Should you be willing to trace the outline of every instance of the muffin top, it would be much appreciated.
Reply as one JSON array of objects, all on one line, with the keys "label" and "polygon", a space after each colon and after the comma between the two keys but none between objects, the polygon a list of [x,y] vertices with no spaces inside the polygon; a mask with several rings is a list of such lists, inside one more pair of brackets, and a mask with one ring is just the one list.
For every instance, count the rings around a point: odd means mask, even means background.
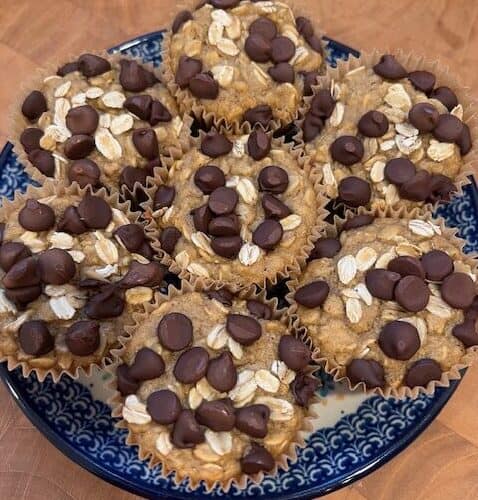
[{"label": "muffin top", "polygon": [[301,17],[296,19],[290,7],[281,2],[227,2],[210,2],[194,12],[182,11],[174,21],[170,43],[165,63],[170,86],[182,90],[186,100],[178,103],[189,109],[199,106],[219,120],[225,120],[228,124],[248,122],[252,125],[259,123],[267,127],[272,120],[285,124],[289,123],[296,115],[304,93],[309,93],[311,83],[315,81],[322,64],[321,43],[308,19]]}]

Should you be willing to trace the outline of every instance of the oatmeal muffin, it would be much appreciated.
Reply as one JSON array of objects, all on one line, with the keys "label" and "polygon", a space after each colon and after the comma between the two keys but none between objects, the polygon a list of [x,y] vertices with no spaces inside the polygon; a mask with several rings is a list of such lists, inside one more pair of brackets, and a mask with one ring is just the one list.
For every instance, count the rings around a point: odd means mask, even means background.
[{"label": "oatmeal muffin", "polygon": [[194,12],[184,11],[180,12],[173,23],[171,35],[165,40],[164,63],[165,82],[176,97],[181,110],[205,119],[208,124],[218,125],[224,123],[238,127],[245,122],[251,125],[258,123],[275,128],[289,123],[296,118],[303,96],[311,93],[311,85],[315,84],[323,62],[321,41],[311,22],[303,17],[295,17],[289,6],[280,2],[230,2],[210,1]]},{"label": "oatmeal muffin", "polygon": [[147,176],[152,176],[155,167],[160,166],[162,155],[171,155],[179,145],[182,135],[190,132],[178,114],[174,99],[158,79],[153,69],[123,56],[83,54],[76,61],[61,66],[54,76],[46,72],[34,89],[23,100],[19,109],[14,110],[14,136],[17,141],[16,152],[25,151],[21,158],[34,179],[42,181],[46,176],[69,182],[77,181],[81,187],[88,185],[95,187],[104,186],[113,190],[123,187],[132,192],[135,183],[145,184]]},{"label": "oatmeal muffin", "polygon": [[298,272],[300,264],[304,264],[326,212],[321,208],[324,202],[313,172],[307,162],[281,142],[272,140],[261,128],[248,135],[229,138],[215,131],[205,134],[188,149],[180,159],[170,162],[167,174],[155,179],[157,186],[148,191],[150,200],[145,204],[145,217],[152,220],[146,229],[156,241],[154,247],[172,257],[172,271],[187,279],[196,277],[226,283],[234,288],[276,281],[278,277]]},{"label": "oatmeal muffin", "polygon": [[362,383],[368,389],[374,389],[386,395],[417,395],[419,391],[432,391],[438,382],[445,384],[458,366],[468,364],[478,344],[476,321],[478,314],[478,299],[476,295],[476,272],[474,259],[463,254],[460,241],[455,238],[450,230],[430,219],[376,218],[369,214],[362,214],[346,221],[338,237],[328,237],[318,240],[312,258],[303,274],[291,287],[292,309],[317,349],[316,357],[326,361],[326,368],[340,378],[347,377],[352,388]]},{"label": "oatmeal muffin", "polygon": [[467,181],[467,174],[471,174],[472,146],[471,131],[476,124],[469,98],[442,67],[422,61],[413,61],[412,57],[374,54],[342,63],[321,80],[302,123],[302,131],[308,155],[322,166],[324,184],[329,196],[351,207],[366,206],[378,207],[395,206],[415,207],[449,200],[451,195]]},{"label": "oatmeal muffin", "polygon": [[143,227],[135,223],[137,215],[128,211],[128,205],[119,203],[117,197],[107,196],[104,188],[92,195],[87,188],[80,190],[76,184],[69,187],[48,181],[42,189],[32,188],[11,202],[5,200],[0,215],[2,226],[2,240],[0,248],[0,360],[9,360],[9,369],[22,364],[24,375],[35,369],[41,380],[50,372],[56,380],[64,372],[76,377],[80,368],[87,370],[94,364],[100,365],[109,355],[112,347],[118,346],[118,338],[124,334],[124,324],[130,322],[132,312],[141,311],[144,303],[153,299],[153,288],[159,288],[166,270],[161,264],[152,261],[154,253],[145,235]]},{"label": "oatmeal muffin", "polygon": [[121,353],[121,362],[115,371],[117,392],[113,400],[113,415],[123,417],[120,426],[129,429],[128,444],[138,445],[141,459],[151,458],[151,466],[161,463],[164,477],[174,470],[177,484],[187,477],[193,489],[203,480],[208,489],[219,483],[226,491],[233,481],[243,488],[248,477],[258,481],[267,473],[275,473],[278,467],[287,468],[287,459],[296,460],[295,447],[303,444],[302,431],[310,430],[311,420],[307,409],[319,381],[307,373],[311,355],[309,347],[290,334],[285,321],[281,321],[272,306],[258,297],[239,299],[223,288],[200,292],[185,284],[185,289],[169,297],[158,295],[156,303],[148,307],[146,315],[138,315],[130,339]]}]

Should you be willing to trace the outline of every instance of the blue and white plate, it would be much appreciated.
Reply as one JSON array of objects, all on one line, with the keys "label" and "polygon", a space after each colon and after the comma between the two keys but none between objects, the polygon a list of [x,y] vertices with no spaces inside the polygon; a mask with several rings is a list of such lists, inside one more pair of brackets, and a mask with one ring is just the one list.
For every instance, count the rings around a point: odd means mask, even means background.
[{"label": "blue and white plate", "polygon": [[[184,498],[186,493],[191,497],[209,499],[213,497],[274,498],[286,499],[314,497],[332,491],[364,476],[388,461],[413,441],[439,413],[459,384],[454,381],[448,389],[438,389],[433,397],[422,396],[415,400],[396,401],[350,393],[324,375],[320,393],[320,428],[309,437],[306,447],[298,453],[299,459],[290,469],[273,478],[266,478],[259,486],[251,484],[242,492],[232,488],[227,495],[218,488],[207,494],[203,487],[191,492],[186,483],[176,486],[172,480],[161,478],[159,467],[151,470],[145,463],[137,458],[136,449],[124,444],[126,432],[115,428],[108,406],[104,402],[106,397],[101,372],[79,382],[64,377],[55,385],[50,378],[40,385],[34,375],[24,379],[19,371],[7,372],[5,364],[0,364],[0,375],[26,415],[50,441],[71,459],[103,479],[141,496],[152,498]],[[438,211],[451,226],[458,227],[462,237],[468,240],[467,250],[478,250],[478,199],[476,185],[466,187],[464,195]],[[8,144],[0,155],[0,194],[11,198],[16,189],[24,190],[29,180]],[[112,49],[141,57],[156,64],[160,64],[161,31],[139,37]],[[339,58],[346,58],[353,50],[328,39],[328,61],[331,65]]]}]

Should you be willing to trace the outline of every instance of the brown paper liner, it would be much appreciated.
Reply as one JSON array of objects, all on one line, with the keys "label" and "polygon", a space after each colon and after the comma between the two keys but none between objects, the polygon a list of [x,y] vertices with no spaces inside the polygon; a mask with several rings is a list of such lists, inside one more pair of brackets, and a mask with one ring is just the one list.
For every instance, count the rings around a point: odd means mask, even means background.
[{"label": "brown paper liner", "polygon": [[[207,111],[200,101],[191,94],[188,89],[181,89],[175,82],[175,76],[173,72],[173,66],[170,54],[170,49],[172,33],[169,29],[164,35],[161,48],[162,56],[161,72],[163,76],[163,80],[172,94],[176,99],[181,112],[184,114],[190,114],[202,122],[203,126],[208,130],[213,127],[218,128],[223,128],[232,134],[239,134],[237,135],[249,134],[254,128],[250,123],[237,120],[230,121],[223,117],[217,116],[213,111]],[[289,121],[283,121],[276,119],[271,120],[267,129],[274,132],[295,122],[300,116],[299,112],[303,104],[304,95],[302,97],[299,104]],[[323,39],[324,33],[321,26],[319,26],[314,23],[315,33],[321,40],[322,52],[322,62],[320,68],[316,68],[323,73],[327,65],[325,55],[327,42]],[[184,1],[176,5],[175,13],[185,9],[196,10],[198,2]],[[293,10],[296,17],[301,15],[297,8]]]},{"label": "brown paper liner", "polygon": [[[28,186],[26,192],[22,193],[16,190],[14,200],[3,198],[0,210],[0,220],[7,222],[16,215],[28,198],[41,199],[54,195],[71,196],[84,196],[91,188],[80,188],[76,182],[68,186],[58,181],[47,179],[41,187]],[[90,375],[94,367],[104,368],[112,361],[112,345],[107,350],[105,345],[105,353],[101,360],[93,362],[89,365],[66,369],[61,368],[57,363],[54,367],[46,369],[30,366],[29,360],[19,360],[17,351],[14,355],[0,355],[0,362],[7,361],[7,367],[9,371],[21,367],[23,377],[28,377],[33,371],[41,383],[50,374],[54,382],[58,381],[64,374],[74,379],[78,378],[82,374]],[[130,203],[120,201],[118,193],[109,194],[104,187],[94,192],[94,195],[103,198],[111,207],[121,209],[133,224],[139,220],[139,213],[130,211]],[[126,316],[129,322],[133,321],[126,312],[120,317],[109,321],[116,322],[122,326]],[[117,344],[124,339],[123,335],[118,335],[116,342]]]},{"label": "brown paper liner", "polygon": [[[451,72],[449,68],[438,60],[431,60],[413,53],[409,53],[399,49],[394,49],[380,51],[376,49],[371,52],[362,52],[359,58],[352,55],[346,60],[338,60],[336,67],[327,66],[324,76],[319,76],[317,85],[313,86],[313,95],[304,98],[304,105],[300,110],[300,119],[295,122],[299,131],[293,139],[305,148],[306,144],[303,139],[302,127],[305,116],[310,108],[312,99],[320,89],[330,89],[333,82],[342,82],[347,73],[363,66],[370,68],[377,63],[381,55],[389,53],[395,55],[398,61],[408,70],[423,70],[431,72],[436,75],[436,87],[443,86],[449,86],[455,93],[459,102],[463,107],[463,123],[469,125],[473,147],[467,155],[461,156],[462,166],[459,173],[453,181],[457,189],[452,198],[463,195],[463,187],[470,183],[470,175],[477,180],[478,170],[478,115],[477,111],[478,104],[471,94],[471,89],[467,87]],[[397,209],[403,206],[410,210],[411,200],[400,199],[393,207]],[[431,210],[446,202],[441,201],[434,203],[428,203],[419,205],[422,209]],[[385,200],[375,200],[376,206],[373,208],[385,208]],[[320,133],[314,141],[321,141]],[[417,162],[418,167],[421,162]]]},{"label": "brown paper liner", "polygon": [[[451,381],[461,379],[461,370],[470,366],[478,357],[478,346],[468,347],[460,363],[453,366],[447,372],[443,372],[440,380],[430,381],[426,387],[419,386],[412,388],[405,386],[394,388],[390,387],[367,389],[364,383],[352,384],[348,377],[340,374],[342,366],[337,365],[321,355],[319,346],[314,344],[313,340],[308,336],[307,328],[300,323],[300,319],[297,313],[298,308],[293,296],[299,286],[299,280],[295,278],[288,282],[289,293],[285,296],[290,305],[288,312],[292,319],[292,323],[295,327],[304,329],[303,336],[308,337],[314,348],[312,359],[324,367],[326,372],[333,376],[335,382],[344,382],[351,391],[362,391],[368,394],[377,394],[383,397],[399,399],[409,398],[416,399],[421,393],[430,396],[434,394],[436,387],[449,387]],[[464,255],[463,262],[469,264],[474,273],[478,273],[477,252],[464,253],[463,248],[466,242],[456,236],[458,229],[447,227],[443,218],[433,218],[428,209],[415,207],[410,209],[403,207],[381,207],[373,209],[359,208],[357,212],[351,210],[347,211],[344,218],[334,217],[334,224],[326,227],[326,235],[332,237],[338,236],[345,221],[349,218],[363,214],[370,214],[377,218],[416,219],[430,221],[439,226],[443,234],[447,236]]]},{"label": "brown paper liner", "polygon": [[[320,237],[328,212],[325,207],[328,201],[323,193],[323,189],[319,181],[320,175],[316,167],[312,166],[308,158],[303,154],[303,150],[296,148],[290,143],[286,143],[284,138],[272,139],[272,144],[281,149],[285,149],[297,162],[311,179],[316,193],[317,207],[317,220],[315,226],[311,228],[307,243],[303,246],[295,257],[295,261],[291,264],[280,270],[277,274],[269,276],[265,275],[253,283],[248,283],[238,280],[233,282],[200,277],[200,281],[209,286],[222,281],[233,292],[253,285],[257,285],[263,288],[276,285],[278,281],[299,274],[304,267],[316,240]],[[152,204],[157,187],[165,182],[166,172],[162,169],[154,179],[154,186],[145,190],[148,200],[141,205],[144,212],[144,218],[148,223],[144,229],[152,241],[152,246],[156,253],[163,256],[161,262],[170,268],[171,272],[178,274],[181,279],[194,283],[199,277],[193,274],[186,269],[180,267],[174,259],[163,251],[159,242],[158,235],[160,229],[153,215]],[[201,131],[198,138],[190,137],[189,148],[184,150],[183,154],[194,148],[200,148],[200,144],[206,133]],[[166,163],[168,170],[175,161],[167,159]],[[226,132],[223,127],[218,132]],[[268,135],[273,134],[269,131]]]},{"label": "brown paper liner", "polygon": [[[231,478],[224,482],[217,480],[209,482],[199,476],[193,479],[180,470],[168,466],[167,460],[156,458],[153,453],[142,449],[139,442],[122,417],[123,398],[117,389],[116,382],[116,368],[122,361],[122,357],[128,342],[127,338],[120,338],[122,347],[112,352],[116,361],[105,369],[112,375],[107,386],[114,391],[114,395],[107,402],[112,408],[112,417],[122,418],[115,427],[128,429],[127,445],[138,446],[138,455],[141,460],[148,460],[148,466],[152,468],[161,463],[161,476],[165,478],[172,474],[173,481],[178,485],[187,478],[190,488],[194,490],[203,484],[208,492],[217,486],[227,493],[233,485],[242,490],[246,487],[249,480],[258,485],[266,477],[276,475],[279,470],[287,471],[291,465],[297,461],[297,449],[305,446],[305,438],[317,428],[317,415],[315,406],[318,401],[317,394],[313,397],[308,408],[304,408],[305,414],[302,419],[302,426],[285,452],[277,458],[273,470],[266,473],[262,472],[252,475],[242,474],[238,477]],[[194,292],[204,292],[224,288],[223,284],[208,285],[199,279],[193,284],[183,281],[181,291],[170,286],[167,296],[160,293],[156,294],[154,303],[146,306],[144,314],[133,314],[135,324],[126,328],[130,338],[141,323],[151,312],[161,304],[185,293]],[[257,292],[253,286],[238,293],[237,297],[242,300],[253,299],[261,301],[269,305],[273,311],[272,319],[278,320],[282,323],[297,336],[300,335],[283,309],[277,309],[277,299],[267,300],[265,290]],[[306,373],[310,374],[317,371],[317,367],[310,366]]]}]

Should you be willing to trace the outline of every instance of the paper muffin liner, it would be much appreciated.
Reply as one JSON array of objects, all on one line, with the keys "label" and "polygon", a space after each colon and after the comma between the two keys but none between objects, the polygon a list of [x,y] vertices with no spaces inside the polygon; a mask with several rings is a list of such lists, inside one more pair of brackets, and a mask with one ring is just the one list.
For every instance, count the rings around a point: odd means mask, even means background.
[{"label": "paper muffin liner", "polygon": [[[463,108],[463,116],[462,121],[469,127],[473,146],[467,155],[461,157],[462,166],[457,176],[452,180],[457,189],[450,199],[463,195],[463,187],[470,183],[470,177],[478,179],[478,112],[478,103],[472,95],[470,88],[463,85],[459,78],[453,74],[449,68],[436,59],[428,59],[415,53],[406,52],[400,49],[380,50],[376,49],[370,52],[362,52],[358,58],[352,55],[346,60],[338,59],[336,67],[327,66],[325,74],[319,77],[317,85],[312,86],[313,95],[304,98],[304,106],[299,110],[300,119],[295,122],[299,132],[294,136],[294,140],[302,147],[306,147],[303,137],[302,126],[304,122],[305,116],[310,108],[311,102],[318,90],[329,89],[334,96],[333,87],[335,82],[341,82],[347,73],[363,66],[370,68],[379,61],[382,54],[393,54],[407,71],[422,70],[432,72],[436,77],[436,86],[447,86],[453,90]],[[409,211],[411,203],[420,203],[400,198],[398,202],[392,206],[396,209],[403,207]],[[446,201],[438,201],[434,203],[424,203],[418,206],[426,210],[432,210]],[[372,208],[386,209],[385,200],[378,199]],[[320,133],[315,140],[321,141]],[[420,162],[416,162],[419,167]],[[338,205],[342,205],[339,201]]]},{"label": "paper muffin liner", "polygon": [[[327,373],[333,376],[335,382],[344,382],[349,390],[364,392],[371,395],[375,394],[387,398],[403,399],[408,398],[414,399],[423,394],[432,396],[438,387],[449,387],[451,381],[461,379],[462,375],[460,371],[470,366],[478,357],[478,346],[473,346],[465,349],[465,354],[458,364],[452,366],[447,372],[443,372],[440,380],[434,380],[429,382],[426,387],[418,386],[411,388],[407,386],[401,386],[397,388],[388,387],[367,389],[363,382],[353,385],[348,377],[340,374],[341,366],[331,362],[329,358],[321,355],[320,347],[314,343],[308,332],[307,327],[301,324],[300,319],[297,313],[298,308],[293,296],[300,286],[298,277],[288,281],[289,292],[286,297],[290,305],[288,312],[296,329],[302,328],[304,337],[308,338],[313,347],[312,359],[322,366]],[[431,212],[425,208],[408,208],[403,207],[381,207],[370,210],[360,206],[357,212],[348,209],[343,219],[335,215],[333,224],[329,224],[325,231],[326,237],[337,237],[340,233],[342,227],[346,220],[357,215],[367,214],[379,218],[406,219],[417,219],[431,221],[439,227],[444,235],[462,252],[463,262],[469,265],[475,275],[478,271],[477,252],[464,253],[463,248],[467,242],[457,236],[458,229],[447,227],[444,218],[433,218]]]},{"label": "paper muffin liner", "polygon": [[[37,69],[29,80],[22,83],[16,98],[9,110],[9,128],[11,132],[11,141],[19,161],[24,167],[26,173],[34,180],[41,184],[47,179],[53,179],[45,175],[32,165],[20,142],[20,136],[25,128],[37,126],[23,116],[21,109],[25,97],[32,91],[41,87],[45,78],[56,75],[57,69],[67,62],[76,61],[81,54],[75,53],[62,58],[61,61],[55,61]],[[104,50],[93,50],[88,52],[108,60],[112,65],[117,63],[121,60],[136,61],[144,68],[154,74],[160,83],[166,87],[162,82],[160,70],[151,63],[144,61],[140,58],[127,55],[117,52],[112,54]],[[187,141],[190,133],[193,120],[178,113],[183,121],[183,126],[178,139],[178,145],[167,147],[167,155],[174,157],[178,155]],[[131,191],[125,186],[120,187],[113,185],[107,185],[106,188],[111,192],[119,190],[123,196],[132,195]],[[63,176],[54,179],[67,183],[69,182],[64,170]],[[55,157],[56,168],[61,161]],[[151,182],[152,177],[148,177],[147,182]],[[118,159],[117,163],[122,162]],[[127,133],[131,133],[132,129]],[[74,160],[66,160],[70,162]]]},{"label": "paper muffin liner", "polygon": [[[280,456],[276,458],[274,468],[268,473],[261,472],[250,475],[241,472],[240,476],[231,478],[225,481],[216,480],[207,481],[201,477],[200,471],[194,479],[173,466],[168,466],[168,460],[158,458],[153,452],[142,449],[140,442],[122,418],[123,399],[116,386],[116,368],[122,361],[122,356],[128,344],[127,338],[120,338],[122,347],[114,351],[115,362],[108,366],[107,370],[111,375],[108,386],[115,394],[107,401],[112,408],[112,416],[122,419],[116,423],[116,427],[129,429],[125,444],[138,446],[138,455],[141,460],[147,460],[150,469],[161,463],[161,477],[166,478],[171,477],[177,486],[184,480],[188,480],[188,487],[194,490],[203,484],[208,492],[219,486],[226,494],[233,485],[240,490],[246,488],[249,479],[254,484],[260,484],[264,478],[275,476],[280,470],[287,471],[291,465],[297,461],[297,450],[304,447],[306,437],[318,427],[317,403],[318,399],[317,395],[313,396],[308,408],[303,408],[304,413],[300,428],[287,448]],[[194,292],[200,293],[223,288],[223,284],[209,285],[198,279],[194,284],[183,282],[181,291],[171,286],[168,290],[168,295],[156,294],[154,304],[148,304],[145,309],[145,313],[134,315],[135,324],[126,328],[130,338],[145,318],[161,304],[185,293]],[[241,300],[253,299],[258,300],[270,306],[273,312],[272,319],[278,320],[288,328],[293,334],[296,330],[290,319],[285,313],[285,309],[277,310],[277,299],[267,300],[265,290],[258,292],[253,286],[246,290],[242,290],[237,296]],[[317,367],[310,366],[303,372],[309,375],[317,371]]]},{"label": "paper muffin liner", "polygon": [[[170,53],[171,40],[173,35],[170,28],[164,35],[161,48],[162,58],[161,71],[163,75],[163,80],[176,100],[180,109],[183,114],[190,114],[201,121],[204,128],[208,130],[213,127],[226,129],[230,134],[249,134],[255,127],[249,123],[241,120],[230,121],[223,117],[218,116],[214,111],[208,111],[203,104],[186,89],[182,89],[175,83],[175,75],[173,71],[173,65]],[[296,110],[291,116],[289,121],[283,121],[276,119],[271,120],[266,130],[275,132],[294,123],[300,117],[299,112],[303,104],[303,100],[304,96],[302,95]],[[322,61],[321,66],[316,69],[320,72],[324,72],[326,67],[326,46],[327,42],[323,39],[324,32],[321,26],[314,22],[314,33],[321,39],[322,53]],[[197,5],[192,6],[190,1],[184,1],[176,4],[175,14],[180,11],[185,9],[193,11],[198,9]],[[300,17],[301,13],[298,9],[293,9],[295,15]]]},{"label": "paper muffin liner", "polygon": [[[100,361],[94,361],[88,365],[64,369],[56,363],[54,367],[48,368],[30,366],[29,360],[20,360],[18,349],[13,356],[0,354],[0,362],[7,361],[7,367],[9,371],[21,367],[23,377],[28,377],[33,371],[41,383],[50,374],[55,384],[64,374],[76,380],[82,374],[89,376],[95,367],[102,369],[111,363],[113,345],[107,348],[106,344],[102,347],[105,351]],[[92,192],[90,187],[80,188],[76,182],[69,185],[48,178],[41,187],[29,186],[24,194],[16,190],[14,200],[3,198],[0,210],[0,221],[8,222],[19,210],[28,198],[41,199],[55,195],[60,196],[83,196],[88,192]],[[118,208],[127,216],[131,223],[137,222],[139,218],[139,213],[130,211],[130,203],[121,201],[117,192],[109,194],[104,187],[94,192],[94,195],[102,198],[113,208]],[[131,314],[126,311],[120,317],[101,321],[109,321],[117,323],[121,332],[126,319],[126,323],[132,322]],[[119,345],[124,333],[118,335],[115,344]]]},{"label": "paper muffin liner", "polygon": [[[286,143],[284,137],[272,140],[272,145],[280,149],[285,149],[297,162],[312,182],[315,191],[317,204],[317,217],[315,225],[311,228],[306,244],[301,247],[292,264],[286,266],[274,275],[263,275],[253,283],[246,283],[240,280],[231,281],[200,277],[180,266],[170,255],[165,253],[161,248],[158,236],[160,232],[160,228],[153,215],[152,205],[157,187],[165,182],[167,174],[165,170],[159,171],[154,179],[154,185],[145,190],[148,197],[147,201],[141,205],[144,212],[143,216],[147,223],[145,230],[152,241],[152,246],[156,253],[163,256],[161,262],[170,268],[171,272],[178,274],[181,279],[194,283],[198,278],[207,285],[212,285],[221,282],[229,287],[232,292],[255,285],[265,288],[276,285],[278,281],[299,274],[304,267],[316,241],[322,233],[326,218],[329,212],[325,208],[328,201],[323,192],[323,188],[320,182],[320,173],[316,167],[312,165],[301,149],[294,148],[292,144]],[[191,136],[189,147],[183,151],[183,155],[193,148],[198,149],[206,133],[200,130],[199,137],[195,138]],[[165,162],[168,171],[175,161],[168,158]],[[225,129],[220,127],[219,132],[225,133]],[[272,132],[267,132],[270,137]]]}]

